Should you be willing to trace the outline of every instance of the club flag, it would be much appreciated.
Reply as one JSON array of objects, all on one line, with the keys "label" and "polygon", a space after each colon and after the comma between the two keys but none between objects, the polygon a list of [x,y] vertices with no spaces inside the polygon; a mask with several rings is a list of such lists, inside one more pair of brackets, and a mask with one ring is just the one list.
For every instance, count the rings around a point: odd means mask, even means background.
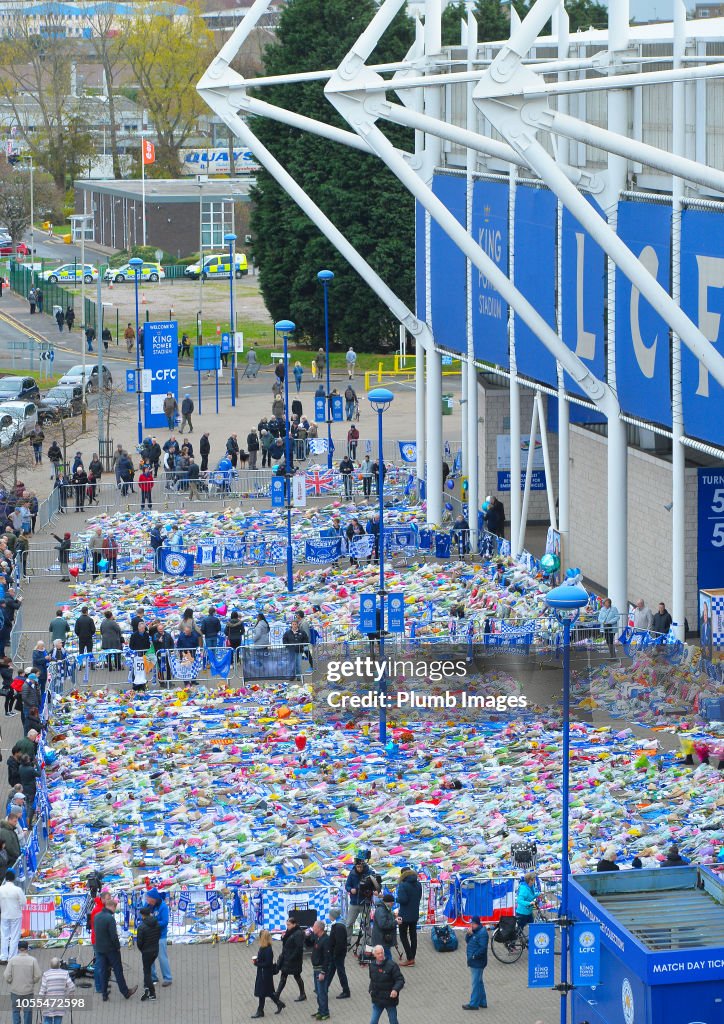
[{"label": "club flag", "polygon": [[229,648],[216,648],[210,647],[205,650],[212,675],[220,677],[224,679],[228,678],[231,669],[233,654],[233,649]]},{"label": "club flag", "polygon": [[155,162],[155,147],[153,143],[143,138],[142,143],[142,159],[144,166],[150,165]]},{"label": "club flag", "polygon": [[173,550],[166,548],[160,548],[158,555],[158,563],[160,571],[166,574],[176,576],[192,576],[194,571],[194,555],[190,553]]},{"label": "club flag", "polygon": [[153,643],[152,643],[148,650],[144,654],[143,659],[144,663],[144,667],[147,674],[151,674],[157,663],[157,655]]},{"label": "club flag", "polygon": [[408,464],[416,462],[417,454],[417,445],[415,441],[408,442],[398,441],[401,459]]}]

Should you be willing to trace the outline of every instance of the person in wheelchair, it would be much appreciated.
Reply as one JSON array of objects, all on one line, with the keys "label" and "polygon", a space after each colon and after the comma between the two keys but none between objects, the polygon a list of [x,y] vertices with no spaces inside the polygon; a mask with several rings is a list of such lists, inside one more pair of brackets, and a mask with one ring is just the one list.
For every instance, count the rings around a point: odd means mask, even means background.
[{"label": "person in wheelchair", "polygon": [[517,925],[522,930],[534,920],[534,909],[541,892],[536,888],[536,877],[534,872],[526,872],[523,881],[519,884],[517,892],[515,912]]}]

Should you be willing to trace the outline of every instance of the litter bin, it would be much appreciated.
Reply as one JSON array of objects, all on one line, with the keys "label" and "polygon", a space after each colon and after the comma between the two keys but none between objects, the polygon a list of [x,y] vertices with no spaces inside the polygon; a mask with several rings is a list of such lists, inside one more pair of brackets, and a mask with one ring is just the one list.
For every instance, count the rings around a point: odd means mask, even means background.
[{"label": "litter bin", "polygon": [[442,416],[449,416],[453,414],[453,396],[450,394],[442,394]]},{"label": "litter bin", "polygon": [[601,925],[600,985],[575,988],[572,995],[572,1023],[579,1024],[712,1024],[723,1019],[724,941],[724,879],[710,870],[693,866],[608,872],[573,877],[570,888],[570,910],[572,919]]}]

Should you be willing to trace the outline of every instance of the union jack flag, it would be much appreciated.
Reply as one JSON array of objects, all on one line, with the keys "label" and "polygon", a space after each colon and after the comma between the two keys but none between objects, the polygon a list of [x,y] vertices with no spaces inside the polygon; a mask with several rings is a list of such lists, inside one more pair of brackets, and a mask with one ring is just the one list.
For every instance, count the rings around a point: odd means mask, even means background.
[{"label": "union jack flag", "polygon": [[309,495],[320,495],[332,492],[335,484],[333,472],[329,470],[319,471],[315,471],[306,473],[306,493]]}]

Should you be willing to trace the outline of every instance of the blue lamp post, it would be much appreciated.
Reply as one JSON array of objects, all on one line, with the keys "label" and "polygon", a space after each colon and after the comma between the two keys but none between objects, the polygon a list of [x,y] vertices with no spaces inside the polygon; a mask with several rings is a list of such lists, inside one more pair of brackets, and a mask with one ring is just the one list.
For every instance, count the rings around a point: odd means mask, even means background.
[{"label": "blue lamp post", "polygon": [[232,233],[224,234],[224,242],[228,244],[229,250],[229,261],[230,269],[229,273],[230,305],[230,323],[231,353],[231,405],[235,408],[236,402],[236,362],[235,357],[236,353],[235,334],[234,291],[235,263],[235,248],[236,234]]},{"label": "blue lamp post", "polygon": [[296,327],[294,323],[288,320],[282,320],[275,323],[275,331],[281,333],[283,340],[284,362],[285,426],[285,486],[287,517],[287,589],[291,594],[294,588],[293,575],[293,562],[291,520],[291,447],[289,409],[289,375],[288,344],[289,334],[295,331]]},{"label": "blue lamp post", "polygon": [[[379,525],[378,540],[379,572],[379,639],[380,661],[384,667],[385,651],[384,629],[385,625],[385,614],[384,537],[384,470],[383,447],[383,415],[394,399],[393,393],[388,389],[380,387],[368,392],[368,398],[378,417],[378,444],[379,448],[378,465]],[[383,699],[380,701],[379,718],[379,738],[381,743],[386,743],[387,714],[384,699],[387,687],[386,674],[383,670],[379,685],[379,692]]]},{"label": "blue lamp post", "polygon": [[317,277],[323,285],[324,303],[325,344],[326,360],[326,396],[328,449],[327,450],[327,469],[332,470],[331,414],[330,395],[331,391],[330,372],[330,349],[328,303],[328,290],[330,282],[334,279],[334,272],[325,269],[318,272]]},{"label": "blue lamp post", "polygon": [[570,769],[570,656],[571,628],[588,602],[588,593],[579,583],[572,581],[552,589],[545,596],[545,601],[563,627],[563,673],[562,784],[562,829],[561,862],[562,883],[561,898],[561,981],[559,987],[561,994],[560,1024],[566,1024],[569,986],[568,979],[568,964],[569,852],[569,791]]},{"label": "blue lamp post", "polygon": [[139,323],[139,283],[143,260],[135,256],[129,262],[129,266],[133,269],[135,292],[135,318],[136,340],[136,374],[137,378],[136,382],[137,400],[137,422],[138,444],[142,443],[141,387],[140,364]]}]

